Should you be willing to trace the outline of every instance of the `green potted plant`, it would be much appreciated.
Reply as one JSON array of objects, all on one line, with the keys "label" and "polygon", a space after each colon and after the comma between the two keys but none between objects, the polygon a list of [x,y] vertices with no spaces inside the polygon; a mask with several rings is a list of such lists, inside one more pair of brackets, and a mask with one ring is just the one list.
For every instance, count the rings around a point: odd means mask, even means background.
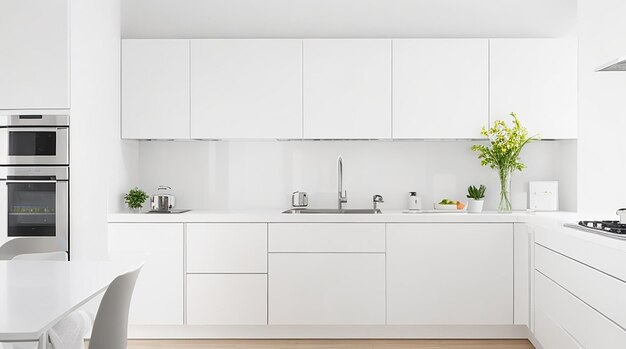
[{"label": "green potted plant", "polygon": [[479,153],[478,157],[481,161],[481,166],[488,166],[498,171],[500,182],[500,202],[498,208],[499,212],[507,213],[512,211],[510,197],[511,174],[516,170],[521,171],[527,166],[521,162],[519,156],[524,146],[531,141],[539,139],[535,136],[529,137],[526,128],[522,126],[516,114],[511,112],[513,119],[513,124],[510,128],[504,120],[496,120],[491,128],[482,127],[481,135],[489,138],[489,145],[475,144],[470,149]]},{"label": "green potted plant", "polygon": [[128,193],[124,195],[125,202],[130,209],[134,212],[138,212],[142,209],[143,204],[149,197],[144,191],[136,187],[132,188],[134,189],[130,189]]},{"label": "green potted plant", "polygon": [[478,213],[482,212],[484,203],[484,199],[486,188],[482,183],[478,188],[473,185],[468,186],[468,193],[466,196],[468,199],[468,203],[467,212],[474,213]]}]

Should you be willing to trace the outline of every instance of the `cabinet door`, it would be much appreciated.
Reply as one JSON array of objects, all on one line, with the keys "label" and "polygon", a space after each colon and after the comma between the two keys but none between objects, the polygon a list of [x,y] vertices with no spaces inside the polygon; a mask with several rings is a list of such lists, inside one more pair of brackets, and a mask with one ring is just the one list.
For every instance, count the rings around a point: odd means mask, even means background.
[{"label": "cabinet door", "polygon": [[183,224],[177,223],[114,223],[109,225],[109,255],[112,260],[145,260],[145,264],[138,278],[130,306],[129,323],[133,325],[183,325]]},{"label": "cabinet door", "polygon": [[304,137],[310,139],[374,139],[391,137],[391,41],[374,39],[320,40],[304,40],[303,46],[304,54],[303,70],[304,82]]},{"label": "cabinet door", "polygon": [[269,325],[385,325],[385,255],[381,253],[368,254],[350,253],[307,253],[303,254],[280,253],[269,255]]},{"label": "cabinet door", "polygon": [[1,0],[0,8],[0,109],[70,109],[69,89],[69,0]]},{"label": "cabinet door", "polygon": [[217,40],[192,40],[191,51],[192,72],[191,83],[192,98],[191,121],[192,127],[191,138],[250,138],[255,139],[302,138],[302,40]]},{"label": "cabinet door", "polygon": [[387,224],[387,323],[396,325],[487,325],[513,324],[513,224]]},{"label": "cabinet door", "polygon": [[143,40],[129,39],[122,41],[122,137],[132,139],[184,139],[189,138],[189,40]]},{"label": "cabinet door", "polygon": [[479,138],[481,127],[488,124],[488,75],[488,41],[483,39],[409,39],[393,41],[393,137],[402,139],[419,138],[451,139],[466,138]]},{"label": "cabinet door", "polygon": [[531,135],[538,134],[545,139],[577,138],[577,45],[575,40],[567,39],[498,39],[490,41],[490,121],[505,119],[510,112],[515,112]]},{"label": "cabinet door", "polygon": [[187,273],[267,273],[267,225],[263,223],[246,223],[242,224],[228,223],[189,223],[187,227]]},{"label": "cabinet door", "polygon": [[187,324],[194,325],[267,325],[267,274],[188,274],[187,279]]}]

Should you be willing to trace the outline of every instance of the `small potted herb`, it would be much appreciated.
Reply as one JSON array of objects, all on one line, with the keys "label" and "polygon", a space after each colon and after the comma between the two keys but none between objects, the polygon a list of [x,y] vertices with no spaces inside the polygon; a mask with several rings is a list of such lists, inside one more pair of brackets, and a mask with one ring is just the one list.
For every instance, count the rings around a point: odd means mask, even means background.
[{"label": "small potted herb", "polygon": [[468,187],[468,192],[467,196],[468,200],[468,205],[467,212],[478,213],[482,212],[484,203],[484,199],[486,187],[481,184],[478,188],[472,185]]},{"label": "small potted herb", "polygon": [[136,187],[132,189],[124,196],[125,202],[130,209],[134,212],[138,212],[142,209],[143,204],[149,196],[142,190]]}]

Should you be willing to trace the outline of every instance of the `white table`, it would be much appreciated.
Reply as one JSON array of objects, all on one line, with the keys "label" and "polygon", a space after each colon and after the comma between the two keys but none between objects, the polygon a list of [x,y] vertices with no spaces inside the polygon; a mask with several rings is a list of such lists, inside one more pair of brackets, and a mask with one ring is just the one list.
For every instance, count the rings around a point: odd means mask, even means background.
[{"label": "white table", "polygon": [[139,264],[99,261],[74,261],[70,262],[40,261],[0,261],[0,342],[9,342],[38,341],[40,348],[45,348],[47,343],[47,331],[61,319],[77,309],[99,294],[105,291],[109,284],[118,276],[136,268]]}]

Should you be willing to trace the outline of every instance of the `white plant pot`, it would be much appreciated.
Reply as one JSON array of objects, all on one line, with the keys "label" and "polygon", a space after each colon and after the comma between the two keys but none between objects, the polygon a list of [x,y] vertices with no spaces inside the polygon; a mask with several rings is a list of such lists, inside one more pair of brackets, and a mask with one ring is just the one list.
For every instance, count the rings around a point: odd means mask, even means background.
[{"label": "white plant pot", "polygon": [[468,199],[468,201],[467,212],[472,213],[479,213],[483,211],[484,199],[478,200],[472,199]]}]

